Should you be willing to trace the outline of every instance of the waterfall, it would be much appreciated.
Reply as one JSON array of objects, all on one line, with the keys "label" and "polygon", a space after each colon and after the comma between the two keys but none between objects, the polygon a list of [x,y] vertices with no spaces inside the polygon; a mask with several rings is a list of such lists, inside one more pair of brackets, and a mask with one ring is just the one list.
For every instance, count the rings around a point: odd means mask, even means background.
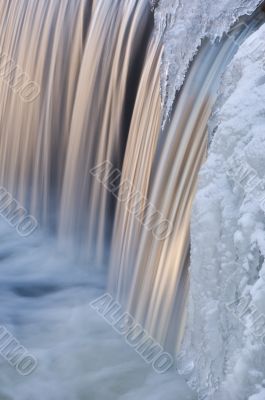
[{"label": "waterfall", "polygon": [[[0,37],[1,61],[0,140],[1,163],[0,174],[1,183],[23,204],[28,204],[32,213],[42,221],[46,222],[55,214],[54,210],[59,201],[65,166],[66,149],[68,144],[71,119],[74,104],[77,81],[83,52],[85,31],[89,20],[91,5],[83,0],[74,1],[53,1],[15,0],[1,4],[0,16],[1,20]],[[19,80],[21,71],[29,76],[31,80],[40,86],[40,94],[34,101],[24,102],[18,94],[21,84]],[[10,63],[6,62],[5,53],[15,67],[10,68]],[[13,85],[17,90],[11,90]]]},{"label": "waterfall", "polygon": [[[133,119],[124,160],[122,179],[133,182],[133,188],[147,196],[156,207],[174,226],[173,232],[164,240],[159,240],[136,219],[134,214],[127,211],[135,206],[130,199],[128,208],[122,203],[117,205],[111,255],[110,290],[117,295],[120,302],[125,305],[157,340],[171,350],[179,346],[182,336],[185,323],[185,302],[187,297],[189,256],[189,221],[198,172],[207,150],[207,124],[216,96],[221,74],[242,41],[259,24],[258,20],[253,19],[249,26],[234,28],[234,36],[213,45],[208,42],[204,44],[194,62],[176,103],[172,118],[164,131],[144,128],[149,125],[145,120],[154,114],[151,107],[148,117],[143,113],[138,129]],[[137,119],[139,119],[139,112],[136,104]],[[149,105],[148,99],[144,104]],[[149,96],[151,91],[148,87]]]},{"label": "waterfall", "polygon": [[[1,21],[0,38],[1,59],[0,140],[0,182],[39,219],[42,225],[58,237],[59,246],[66,251],[76,251],[82,259],[89,259],[93,264],[109,268],[109,289],[116,297],[156,339],[170,349],[175,349],[181,341],[185,319],[185,307],[188,285],[189,247],[189,222],[198,171],[205,156],[207,147],[207,123],[214,103],[221,74],[240,44],[259,22],[255,17],[246,24],[234,28],[233,34],[213,43],[205,40],[192,64],[184,84],[175,101],[171,117],[161,130],[160,69],[163,46],[160,36],[154,29],[149,3],[145,0],[79,1],[14,0],[1,5],[0,14]],[[122,182],[131,182],[126,201],[116,201],[112,193],[89,172],[106,161],[120,172],[116,182],[116,191]],[[143,199],[147,199],[173,228],[167,237],[160,239],[144,224],[146,205]],[[19,84],[21,69],[41,88],[34,101],[23,101]],[[113,177],[105,175],[105,181],[110,183]],[[15,67],[11,70],[7,70],[11,60]],[[137,207],[137,218],[132,210]],[[139,199],[134,193],[142,194]]]},{"label": "waterfall", "polygon": [[131,110],[135,95],[135,88],[138,84],[138,76],[142,67],[146,43],[149,39],[150,31],[150,11],[146,0],[135,1],[131,0],[125,2],[101,0],[96,5],[83,56],[72,119],[65,170],[61,204],[59,231],[64,238],[75,236],[77,242],[82,244],[81,248],[87,255],[93,253],[98,264],[102,263],[105,259],[104,255],[109,244],[114,208],[113,197],[95,179],[89,172],[91,168],[107,160],[113,163],[116,168],[122,169],[124,145],[131,116]]}]

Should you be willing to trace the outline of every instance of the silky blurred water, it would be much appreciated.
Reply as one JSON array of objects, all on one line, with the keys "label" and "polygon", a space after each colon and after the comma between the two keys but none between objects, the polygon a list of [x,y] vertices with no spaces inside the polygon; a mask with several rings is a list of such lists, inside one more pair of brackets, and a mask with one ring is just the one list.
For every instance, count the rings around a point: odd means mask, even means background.
[{"label": "silky blurred water", "polygon": [[174,399],[187,400],[192,398],[189,390],[173,370],[163,375],[156,374],[123,340],[107,323],[90,308],[89,302],[105,291],[105,277],[103,273],[96,273],[82,265],[76,265],[75,261],[56,250],[53,240],[39,232],[26,239],[19,237],[16,232],[4,222],[0,222],[0,324],[6,327],[23,346],[38,359],[38,368],[30,375],[24,378],[0,356],[0,400],[7,400],[117,400],[128,400],[141,398],[153,400],[164,398],[169,400]]}]

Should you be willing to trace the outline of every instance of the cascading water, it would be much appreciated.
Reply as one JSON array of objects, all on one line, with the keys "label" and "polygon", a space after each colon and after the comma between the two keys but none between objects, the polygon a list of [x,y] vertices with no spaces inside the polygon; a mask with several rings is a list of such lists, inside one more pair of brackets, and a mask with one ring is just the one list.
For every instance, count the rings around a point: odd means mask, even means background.
[{"label": "cascading water", "polygon": [[[217,96],[221,75],[241,44],[263,21],[259,12],[248,18],[220,41],[209,41],[205,28],[198,31],[198,42],[183,57],[183,69],[170,90],[171,68],[166,69],[169,48],[164,41],[173,33],[167,31],[174,19],[159,17],[165,0],[161,1],[156,11],[155,30],[149,0],[11,0],[0,4],[0,182],[39,221],[41,231],[21,244],[15,233],[1,225],[2,248],[1,253],[3,299],[8,298],[8,307],[2,309],[2,320],[27,346],[32,347],[39,360],[39,369],[30,378],[30,387],[19,377],[14,377],[1,361],[0,367],[4,372],[1,379],[0,400],[56,399],[112,399],[129,400],[140,396],[152,400],[163,397],[170,400],[178,394],[181,400],[192,399],[192,393],[172,370],[166,377],[157,376],[100,321],[87,304],[107,287],[113,295],[159,343],[174,354],[181,342],[185,326],[190,242],[189,237],[190,216],[198,172],[207,151],[207,123]],[[143,199],[147,199],[173,228],[168,237],[160,239],[145,225],[146,205]],[[113,174],[103,171],[104,186],[90,171],[106,162],[111,163],[116,172],[114,191],[121,193],[121,182],[131,182],[124,201],[117,201],[105,185],[113,185]],[[25,72],[32,82],[39,85],[40,92],[33,101],[23,101],[21,94],[21,71]],[[254,10],[257,5],[255,1],[249,8],[238,11],[226,20],[225,29],[218,31],[218,37],[234,22],[237,16]],[[196,50],[201,43],[200,50],[190,66],[184,84],[174,101],[174,95]],[[66,365],[60,355],[69,351],[65,358],[74,359],[74,365]],[[96,356],[102,346],[105,353],[101,365]],[[222,14],[218,14],[208,34],[213,39],[212,31]],[[101,378],[106,380],[104,388],[100,387]],[[17,389],[10,385],[13,379]],[[1,212],[4,205],[0,197]],[[53,362],[53,374],[49,369]]]},{"label": "cascading water", "polygon": [[31,80],[36,82],[41,86],[40,95],[35,101],[28,103],[23,102],[16,92],[11,91],[9,85],[15,85],[19,80],[20,69],[15,69],[8,78],[9,83],[3,78],[9,71],[5,58],[1,56],[1,119],[0,123],[1,137],[1,182],[17,198],[24,204],[28,204],[34,215],[45,222],[54,212],[54,208],[59,200],[64,171],[65,157],[68,141],[77,82],[84,45],[84,32],[89,21],[90,10],[91,6],[84,1],[31,1],[19,1],[4,2],[1,6],[1,35],[0,43],[1,55],[5,54],[27,73]]},{"label": "cascading water", "polygon": [[[172,350],[180,343],[185,319],[185,302],[188,288],[189,240],[189,225],[191,208],[198,172],[207,149],[207,124],[216,96],[221,74],[242,41],[251,33],[260,22],[254,18],[248,26],[235,28],[233,35],[214,45],[205,43],[194,63],[178,98],[172,118],[165,131],[161,133],[159,144],[154,150],[154,146],[158,141],[159,132],[146,130],[144,134],[134,126],[129,134],[128,147],[125,155],[122,179],[133,182],[138,191],[147,195],[152,203],[173,224],[174,229],[170,236],[164,240],[158,240],[139,223],[134,216],[127,212],[123,203],[119,204],[116,214],[116,223],[114,231],[110,277],[110,287],[113,293],[117,293],[118,298],[136,317],[158,341]],[[139,126],[146,126],[144,117]],[[149,154],[148,164],[145,160]],[[133,159],[135,164],[132,169]]]},{"label": "cascading water", "polygon": [[62,236],[75,236],[87,254],[95,253],[97,263],[102,263],[104,254],[108,245],[110,233],[111,208],[113,200],[110,194],[89,173],[90,169],[108,159],[118,168],[122,169],[123,148],[122,144],[126,136],[127,120],[130,113],[127,97],[129,90],[130,101],[133,101],[135,89],[132,85],[137,85],[137,68],[141,69],[141,62],[136,58],[144,55],[143,40],[148,41],[150,27],[148,21],[150,14],[148,3],[144,0],[137,2],[133,0],[122,3],[118,1],[108,2],[102,1],[97,3],[88,36],[79,78],[73,115],[66,163],[62,195],[60,221],[60,232]]}]

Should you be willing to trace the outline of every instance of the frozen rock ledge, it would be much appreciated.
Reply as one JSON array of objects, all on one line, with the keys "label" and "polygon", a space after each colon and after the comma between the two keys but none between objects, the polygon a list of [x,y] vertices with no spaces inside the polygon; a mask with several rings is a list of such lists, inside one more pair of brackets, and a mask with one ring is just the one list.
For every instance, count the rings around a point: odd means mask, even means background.
[{"label": "frozen rock ledge", "polygon": [[187,362],[193,361],[194,369],[187,378],[191,384],[196,386],[201,398],[220,400],[265,400],[265,394],[265,206],[265,45],[265,25],[250,36],[242,46],[225,73],[214,113],[209,125],[210,134],[215,133],[209,152],[209,156],[200,173],[198,190],[194,204],[191,228],[191,286],[189,302],[188,323],[184,346]]},{"label": "frozen rock ledge", "polygon": [[[261,2],[261,0],[221,0],[217,1],[209,0],[160,0],[155,13],[156,31],[163,37],[164,49],[164,53],[161,68],[161,92],[164,115],[164,121],[169,116],[176,92],[182,85],[190,62],[196,53],[200,45],[203,38],[207,37],[213,40],[222,37],[224,32],[228,32],[230,28],[240,16],[250,14],[254,11]],[[155,0],[150,0],[154,5],[158,2]]]}]

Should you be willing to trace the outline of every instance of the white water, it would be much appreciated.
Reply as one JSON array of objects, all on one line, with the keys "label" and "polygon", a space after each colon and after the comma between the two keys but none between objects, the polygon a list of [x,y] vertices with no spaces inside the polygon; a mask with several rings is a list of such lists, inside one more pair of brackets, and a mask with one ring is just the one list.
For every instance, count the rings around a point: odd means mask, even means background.
[{"label": "white water", "polygon": [[[84,253],[95,251],[98,261],[104,259],[109,227],[108,206],[112,203],[104,189],[88,179],[89,168],[108,157],[120,168],[122,164],[122,150],[127,132],[123,133],[126,93],[135,82],[127,86],[135,56],[143,44],[143,31],[149,17],[146,1],[95,1],[87,6],[85,0],[60,2],[14,0],[1,6],[1,46],[41,84],[42,91],[39,100],[27,107],[1,81],[0,155],[1,181],[46,224],[50,220],[55,231],[59,229],[62,239],[61,254],[50,236],[37,235],[25,241],[5,225],[1,223],[0,244],[1,324],[6,326],[40,361],[36,372],[27,378],[22,378],[5,361],[1,359],[1,400],[33,400],[37,399],[58,400],[133,400],[140,397],[151,400],[172,399],[188,400],[194,396],[174,371],[162,376],[156,375],[89,307],[89,302],[105,290],[107,277],[95,271],[95,265],[82,264],[69,256],[68,242],[64,242],[65,236],[72,242],[78,242]],[[179,209],[184,210],[183,226],[179,230],[183,235],[174,235],[170,245],[164,249],[162,258],[156,257],[160,250],[158,245],[150,244],[145,236],[139,249],[137,272],[143,270],[151,249],[157,266],[154,288],[145,270],[144,282],[151,292],[141,292],[142,272],[134,279],[140,283],[134,287],[129,298],[139,319],[146,323],[163,342],[168,333],[174,345],[177,337],[174,327],[179,324],[174,308],[176,299],[183,303],[187,279],[183,281],[178,292],[179,272],[185,263],[184,256],[174,256],[186,253],[188,248],[189,211],[196,180],[196,173],[204,151],[206,122],[214,96],[206,81],[201,102],[194,111],[193,122],[187,121],[188,142],[200,144],[197,149],[193,145],[187,169],[186,158],[175,142],[181,111],[177,112],[169,129],[159,166],[160,170],[150,194],[160,200],[165,211],[175,210],[174,188],[180,171],[187,170],[187,191],[183,182],[178,197],[186,199]],[[170,110],[176,90],[180,86],[189,63],[204,35],[217,36],[227,29],[238,15],[254,9],[256,2],[222,4],[221,9],[201,8],[194,1],[194,7],[181,6],[182,11],[167,11],[167,3],[161,17],[162,0],[155,19],[166,28],[164,62],[161,67],[171,74],[162,73],[163,103],[165,116]],[[139,126],[144,141],[143,120],[150,130],[150,136],[156,141],[160,132],[159,82],[158,65],[161,44],[145,36],[147,50],[144,66],[137,72],[142,79],[137,92],[129,139],[135,138]],[[212,353],[204,355],[201,348],[204,339],[215,340],[210,327],[207,336],[200,337],[200,322],[191,319],[187,339],[199,369],[201,386],[212,374]],[[185,36],[174,34],[187,48],[173,47],[168,27],[184,26]],[[176,162],[171,172],[168,155],[175,161],[175,149],[179,156],[181,167]],[[165,62],[171,50],[181,59],[181,64],[172,58]],[[211,74],[212,80],[220,74],[218,61]],[[164,23],[164,17],[174,13],[174,24]],[[152,154],[146,153],[141,160],[149,159],[148,170],[155,151],[152,147]],[[224,368],[221,357],[217,363],[215,375]],[[164,184],[169,177],[174,184],[165,190]],[[181,236],[183,240],[181,252],[175,245]],[[197,132],[202,136],[194,142],[189,137]],[[205,282],[201,280],[199,295],[207,288]],[[197,234],[201,227],[197,225],[193,243],[200,239]],[[133,154],[135,143],[132,139],[132,148],[126,149],[129,155]],[[152,126],[148,124],[148,112],[154,117]],[[204,302],[198,302],[199,312],[206,307]],[[254,388],[248,385],[245,393],[252,393]],[[209,278],[201,269],[198,277]],[[58,207],[60,223],[54,217]],[[148,268],[152,276],[152,264],[149,259]],[[88,15],[93,9],[90,28]],[[209,281],[216,293],[215,281]],[[211,66],[214,54],[207,59]],[[128,171],[132,166],[126,157]],[[164,191],[171,194],[163,200]],[[220,19],[226,21],[218,29]],[[160,325],[158,317],[162,309],[162,316]],[[202,244],[208,243],[202,234]],[[124,274],[126,282],[130,272]],[[225,5],[228,13],[222,14]],[[85,30],[89,33],[85,42]],[[167,82],[171,90],[167,94]],[[178,69],[171,68],[175,62]],[[27,29],[22,29],[25,20]],[[194,29],[198,21],[198,32]],[[226,351],[227,341],[222,347]],[[141,169],[138,177],[141,183]],[[189,19],[191,11],[194,18]]]},{"label": "white water", "polygon": [[67,258],[56,250],[52,240],[39,234],[26,240],[18,236],[16,232],[5,223],[0,222],[0,289],[0,308],[1,322],[38,360],[38,369],[27,377],[21,377],[0,355],[0,400],[135,400],[141,398],[148,400],[174,400],[177,395],[180,400],[189,400],[193,398],[185,383],[179,378],[174,370],[164,375],[159,375],[136,354],[110,326],[90,308],[89,302],[105,291],[105,275],[95,273],[94,268],[87,269],[87,265],[76,265],[75,261]]}]

